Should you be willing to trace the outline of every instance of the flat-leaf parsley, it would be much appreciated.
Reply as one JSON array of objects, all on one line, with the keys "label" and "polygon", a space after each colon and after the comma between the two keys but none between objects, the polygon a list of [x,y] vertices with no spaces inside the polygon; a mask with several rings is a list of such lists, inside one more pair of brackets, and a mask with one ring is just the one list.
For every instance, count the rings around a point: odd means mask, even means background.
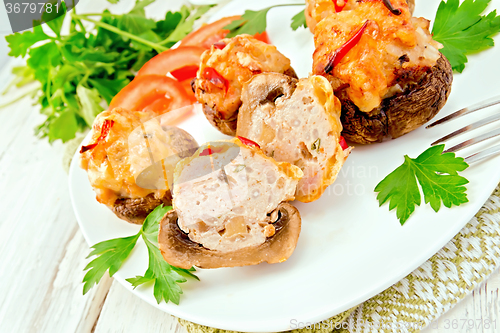
[{"label": "flat-leaf parsley", "polygon": [[421,196],[417,180],[423,191],[425,203],[429,203],[436,213],[440,208],[442,203],[448,208],[468,202],[465,185],[469,181],[457,173],[466,169],[469,165],[460,157],[455,157],[454,153],[443,153],[444,145],[432,146],[414,159],[405,155],[405,162],[383,179],[375,188],[380,206],[389,201],[389,210],[396,208],[396,214],[402,226],[421,202]]}]

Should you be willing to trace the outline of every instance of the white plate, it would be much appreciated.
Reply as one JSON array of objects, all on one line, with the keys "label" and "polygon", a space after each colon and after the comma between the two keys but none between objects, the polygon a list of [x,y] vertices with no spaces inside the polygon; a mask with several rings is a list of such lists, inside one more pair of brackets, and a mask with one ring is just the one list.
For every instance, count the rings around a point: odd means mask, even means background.
[{"label": "white plate", "polygon": [[[318,322],[353,307],[387,288],[411,272],[445,245],[469,220],[480,208],[500,180],[499,157],[474,165],[462,174],[470,180],[468,187],[469,203],[452,209],[443,208],[436,215],[429,206],[417,207],[415,214],[402,227],[387,205],[379,208],[373,189],[381,179],[403,162],[403,154],[415,157],[426,149],[436,139],[483,115],[500,111],[498,106],[475,115],[429,130],[421,128],[399,139],[369,146],[359,146],[353,151],[336,182],[319,201],[307,204],[294,203],[302,215],[302,232],[295,252],[287,262],[273,265],[263,264],[251,267],[207,270],[197,270],[201,281],[182,284],[183,292],[180,305],[156,303],[151,287],[140,287],[135,290],[123,279],[144,273],[147,267],[147,252],[141,241],[129,259],[115,275],[116,279],[135,294],[156,307],[173,315],[198,323],[223,329],[258,332],[294,329],[294,323]],[[70,171],[70,190],[75,212],[82,231],[88,243],[93,244],[107,239],[131,235],[139,228],[120,220],[104,206],[97,203],[85,172],[78,167],[79,157],[75,156]],[[500,45],[469,58],[470,62],[462,74],[455,75],[452,92],[448,102],[437,118],[474,103],[498,94]],[[278,49],[292,60],[292,65],[301,77],[306,76],[311,69],[313,46],[311,33],[303,29],[293,33],[289,27],[291,17],[303,8],[297,7],[281,7],[270,11],[268,19],[268,33]],[[273,3],[291,2],[266,0],[252,1],[234,1],[220,11],[213,19],[242,13],[245,8],[258,9]],[[185,128],[202,139],[211,140],[223,137],[209,125],[202,114],[197,114]],[[417,2],[416,15],[433,19],[439,2],[430,0]],[[500,0],[494,0],[489,9],[500,8]],[[466,157],[474,149],[459,154]],[[461,138],[473,137],[476,132]]]}]

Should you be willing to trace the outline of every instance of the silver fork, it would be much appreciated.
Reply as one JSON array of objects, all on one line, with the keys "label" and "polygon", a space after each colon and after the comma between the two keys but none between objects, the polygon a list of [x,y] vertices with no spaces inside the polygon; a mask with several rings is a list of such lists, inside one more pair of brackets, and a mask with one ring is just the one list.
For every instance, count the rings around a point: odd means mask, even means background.
[{"label": "silver fork", "polygon": [[[500,95],[459,110],[426,126],[427,129],[431,128],[438,125],[443,124],[460,117],[497,104],[500,104]],[[496,121],[500,119],[500,112],[459,129],[437,140],[431,144],[432,146],[443,143],[461,134],[478,128]],[[500,128],[455,145],[443,152],[455,152],[475,144],[500,135]],[[469,164],[470,164],[494,155],[500,153],[500,144],[469,156],[464,159]]]}]

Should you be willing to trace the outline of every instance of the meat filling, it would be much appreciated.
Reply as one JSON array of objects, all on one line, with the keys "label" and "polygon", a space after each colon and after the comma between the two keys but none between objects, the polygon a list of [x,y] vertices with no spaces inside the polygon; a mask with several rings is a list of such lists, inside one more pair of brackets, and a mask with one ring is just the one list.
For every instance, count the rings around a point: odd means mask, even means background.
[{"label": "meat filling", "polygon": [[275,233],[274,226],[277,216],[268,216],[281,202],[293,200],[296,186],[302,175],[301,169],[287,163],[279,163],[264,155],[258,148],[245,146],[237,138],[230,141],[219,141],[201,147],[192,157],[184,159],[176,165],[174,184],[173,205],[178,214],[178,226],[186,233],[193,242],[201,244],[206,248],[223,252],[227,252],[262,244]]},{"label": "meat filling", "polygon": [[271,156],[277,160],[291,163],[301,168],[304,174],[303,178],[299,181],[295,195],[297,200],[307,202],[315,200],[321,196],[327,186],[333,183],[350,150],[343,150],[339,143],[342,126],[339,118],[341,109],[339,100],[334,96],[330,85],[326,79],[320,76],[313,76],[307,79],[295,80],[279,74],[262,74],[256,76],[244,86],[242,98],[243,102],[238,119],[238,135],[244,136],[258,143],[267,156]]}]

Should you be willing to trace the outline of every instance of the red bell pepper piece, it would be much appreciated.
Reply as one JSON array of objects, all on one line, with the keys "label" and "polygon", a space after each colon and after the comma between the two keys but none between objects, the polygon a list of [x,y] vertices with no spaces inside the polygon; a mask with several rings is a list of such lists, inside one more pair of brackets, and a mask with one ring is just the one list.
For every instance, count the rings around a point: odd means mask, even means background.
[{"label": "red bell pepper piece", "polygon": [[342,11],[343,9],[346,5],[348,0],[340,0],[341,1],[343,2],[343,5],[339,5],[338,2],[339,0],[332,0],[333,3],[335,7],[335,10],[337,13]]},{"label": "red bell pepper piece", "polygon": [[347,143],[346,142],[345,138],[342,136],[340,136],[339,141],[339,143],[343,150],[345,150],[349,147]]},{"label": "red bell pepper piece", "polygon": [[205,67],[203,71],[203,78],[207,79],[211,83],[218,88],[227,90],[228,86],[228,81],[213,68],[209,67]]},{"label": "red bell pepper piece", "polygon": [[236,137],[244,144],[248,146],[252,146],[256,147],[260,149],[260,145],[255,142],[249,139],[239,136]]},{"label": "red bell pepper piece", "polygon": [[84,152],[89,150],[95,148],[99,142],[105,140],[109,133],[111,127],[113,126],[114,122],[113,120],[106,119],[103,123],[101,129],[101,133],[95,143],[81,147],[80,153],[84,153]]},{"label": "red bell pepper piece", "polygon": [[363,25],[348,41],[335,51],[329,61],[324,70],[326,74],[330,73],[334,68],[351,49],[358,43],[362,36],[369,22],[367,19]]},{"label": "red bell pepper piece", "polygon": [[226,44],[225,42],[221,41],[217,42],[212,45],[217,49],[221,50],[225,48]]},{"label": "red bell pepper piece", "polygon": [[209,146],[205,149],[198,155],[201,156],[207,156],[211,155],[215,153],[219,153],[223,151],[224,148],[223,147],[213,148]]}]

